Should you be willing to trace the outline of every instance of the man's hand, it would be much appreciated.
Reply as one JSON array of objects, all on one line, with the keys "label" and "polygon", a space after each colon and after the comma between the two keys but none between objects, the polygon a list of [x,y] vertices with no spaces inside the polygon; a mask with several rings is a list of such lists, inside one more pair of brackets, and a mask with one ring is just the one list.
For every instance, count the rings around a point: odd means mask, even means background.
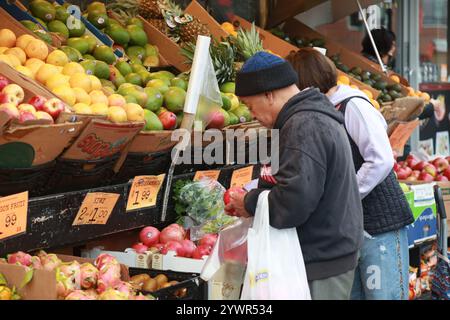
[{"label": "man's hand", "polygon": [[444,119],[446,110],[445,107],[445,106],[440,100],[432,99],[431,98],[430,103],[433,105],[434,109],[435,118],[439,121],[441,121]]},{"label": "man's hand", "polygon": [[243,217],[245,218],[250,217],[250,214],[246,211],[245,207],[244,200],[246,193],[236,192],[230,192],[230,200],[229,204],[225,206],[225,211],[227,215],[239,217]]}]

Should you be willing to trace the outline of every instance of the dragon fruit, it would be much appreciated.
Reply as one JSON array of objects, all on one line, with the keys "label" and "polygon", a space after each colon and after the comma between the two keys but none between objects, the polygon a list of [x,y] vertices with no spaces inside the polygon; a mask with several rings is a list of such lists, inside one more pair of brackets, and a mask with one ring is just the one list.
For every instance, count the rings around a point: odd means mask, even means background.
[{"label": "dragon fruit", "polygon": [[7,260],[4,258],[0,258],[0,264],[7,264]]},{"label": "dragon fruit", "polygon": [[43,255],[38,255],[40,258],[43,269],[49,271],[55,270],[62,262],[55,254],[47,254]]},{"label": "dragon fruit", "polygon": [[110,288],[108,289],[99,295],[99,300],[128,300],[128,297],[123,293],[119,291],[112,288]]},{"label": "dragon fruit", "polygon": [[98,299],[98,294],[96,290],[92,288],[91,289],[85,290],[84,291],[85,293],[96,300]]},{"label": "dragon fruit", "polygon": [[30,266],[32,263],[32,256],[28,254],[21,251],[18,251],[18,252],[11,254],[7,255],[7,259],[9,264],[17,264],[25,266]]},{"label": "dragon fruit", "polygon": [[56,284],[57,289],[57,293],[58,297],[63,299],[71,293],[76,290],[74,283],[71,278],[66,276],[61,272],[59,266],[56,270],[56,274],[57,286]]},{"label": "dragon fruit", "polygon": [[120,265],[113,262],[109,262],[111,263],[104,264],[99,270],[98,280],[97,285],[97,292],[102,293],[109,288],[113,288],[119,285],[121,276],[120,269]]},{"label": "dragon fruit", "polygon": [[80,266],[81,273],[81,286],[83,289],[87,289],[95,287],[97,283],[99,270],[98,272],[98,270],[95,266],[90,263],[85,263]]},{"label": "dragon fruit", "polygon": [[32,258],[31,265],[33,269],[43,269],[43,268],[40,258],[36,256],[32,256]]},{"label": "dragon fruit", "polygon": [[107,254],[100,254],[95,261],[94,264],[100,271],[104,265],[107,264],[115,264],[119,265],[119,263],[116,258],[111,255]]},{"label": "dragon fruit", "polygon": [[80,264],[76,261],[71,261],[73,262],[66,263],[62,263],[59,267],[59,272],[63,274],[66,277],[70,279],[70,280],[73,284],[73,286],[76,290],[81,289],[81,275]]},{"label": "dragon fruit", "polygon": [[133,295],[132,300],[153,300],[147,296],[140,294],[138,295],[134,296]]},{"label": "dragon fruit", "polygon": [[129,298],[133,297],[135,294],[135,293],[131,284],[127,282],[122,281],[117,285],[116,285],[114,289],[123,293],[124,294]]},{"label": "dragon fruit", "polygon": [[65,299],[66,300],[95,300],[97,299],[93,297],[87,293],[81,290],[76,290],[67,295]]}]

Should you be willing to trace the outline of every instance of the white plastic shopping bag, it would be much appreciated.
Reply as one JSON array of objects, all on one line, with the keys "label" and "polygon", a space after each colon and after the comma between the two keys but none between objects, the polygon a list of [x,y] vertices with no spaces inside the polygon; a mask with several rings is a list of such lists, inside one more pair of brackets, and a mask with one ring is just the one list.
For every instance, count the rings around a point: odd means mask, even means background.
[{"label": "white plastic shopping bag", "polygon": [[249,228],[247,239],[248,260],[241,298],[243,300],[311,300],[303,257],[296,229],[276,229],[270,226],[269,219],[268,191],[263,191],[259,197],[252,228]]}]

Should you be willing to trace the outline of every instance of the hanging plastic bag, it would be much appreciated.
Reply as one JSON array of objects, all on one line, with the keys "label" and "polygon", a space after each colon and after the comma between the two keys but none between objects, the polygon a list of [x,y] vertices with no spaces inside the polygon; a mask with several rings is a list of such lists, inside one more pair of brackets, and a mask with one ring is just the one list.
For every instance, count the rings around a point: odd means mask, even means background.
[{"label": "hanging plastic bag", "polygon": [[247,242],[248,250],[248,259],[247,268],[244,280],[241,299],[246,300],[311,300],[310,292],[308,283],[301,249],[296,229],[276,229],[270,226],[269,220],[268,191],[264,191],[259,197],[252,228],[248,230]]},{"label": "hanging plastic bag", "polygon": [[199,181],[195,181],[186,185],[181,189],[179,197],[180,201],[187,206],[186,213],[191,220],[189,224],[191,227],[190,235],[192,242],[201,239],[205,234],[216,233],[234,222],[236,218],[228,216],[224,211],[224,207],[223,196],[226,189],[218,182],[208,178],[203,178]]}]

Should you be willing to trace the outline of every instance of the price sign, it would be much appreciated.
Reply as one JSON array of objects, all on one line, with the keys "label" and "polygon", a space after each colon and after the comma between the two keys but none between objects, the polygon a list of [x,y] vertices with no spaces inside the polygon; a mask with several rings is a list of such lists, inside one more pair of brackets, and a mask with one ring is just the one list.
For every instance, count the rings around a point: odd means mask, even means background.
[{"label": "price sign", "polygon": [[76,217],[72,225],[105,224],[106,224],[111,214],[120,195],[111,193],[88,193],[85,197]]},{"label": "price sign", "polygon": [[406,143],[419,124],[418,120],[410,122],[399,124],[390,136],[389,139],[393,150],[398,152],[403,153],[403,149]]},{"label": "price sign", "polygon": [[240,169],[234,170],[232,176],[231,180],[230,187],[238,187],[242,188],[250,182],[252,181],[253,171],[254,166],[250,166]]},{"label": "price sign", "polygon": [[203,178],[209,178],[209,179],[217,181],[219,177],[220,173],[220,170],[208,170],[206,171],[197,171],[194,177],[194,181],[198,181],[202,179]]},{"label": "price sign", "polygon": [[127,211],[139,209],[149,207],[155,206],[156,202],[160,189],[165,177],[165,173],[157,176],[136,176],[133,181],[130,191],[127,204]]},{"label": "price sign", "polygon": [[26,192],[20,193],[0,198],[0,240],[22,233],[26,232],[27,223],[28,201],[28,191]]}]

